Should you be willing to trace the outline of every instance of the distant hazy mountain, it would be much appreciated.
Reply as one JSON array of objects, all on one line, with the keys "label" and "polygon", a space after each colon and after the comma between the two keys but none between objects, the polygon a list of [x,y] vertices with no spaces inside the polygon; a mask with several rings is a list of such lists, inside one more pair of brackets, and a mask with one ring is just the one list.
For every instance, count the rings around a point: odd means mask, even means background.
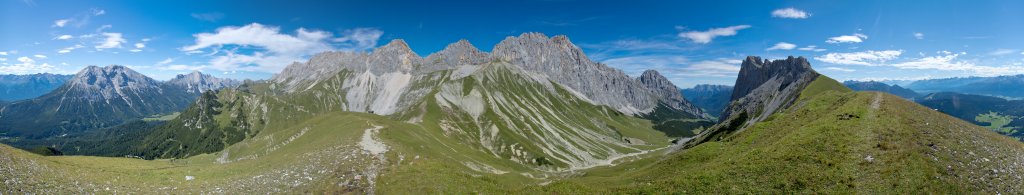
[{"label": "distant hazy mountain", "polygon": [[917,101],[920,104],[950,115],[988,128],[999,133],[1017,138],[1024,141],[1024,100],[1008,100],[1001,98],[989,96],[975,95],[946,92],[928,94]]},{"label": "distant hazy mountain", "polygon": [[47,93],[59,87],[67,80],[73,76],[71,75],[63,75],[44,73],[39,74],[21,75],[0,75],[0,102],[5,101],[12,102],[10,101],[34,98]]},{"label": "distant hazy mountain", "polygon": [[856,91],[877,91],[884,92],[892,94],[908,99],[913,99],[922,96],[915,91],[908,89],[904,88],[898,85],[890,85],[885,83],[873,81],[846,81],[842,83],[849,88]]},{"label": "distant hazy mountain", "polygon": [[683,89],[682,93],[686,99],[702,109],[708,114],[717,117],[721,114],[728,105],[733,88],[732,86],[724,85],[717,85],[702,84],[692,87],[694,88]]},{"label": "distant hazy mountain", "polygon": [[[113,65],[105,67],[90,66],[80,71],[57,89],[34,99],[13,102],[0,108],[0,133],[4,133],[8,136],[16,136],[28,138],[42,138],[80,132],[85,130],[111,127],[131,120],[162,113],[170,113],[182,110],[197,97],[202,89],[208,89],[212,86],[225,86],[224,83],[233,83],[210,78],[208,75],[194,74],[190,76],[180,76],[168,82],[160,82],[125,67]],[[218,81],[212,83],[206,81]]]},{"label": "distant hazy mountain", "polygon": [[984,77],[949,78],[941,79],[933,79],[914,81],[905,87],[921,93],[950,92],[983,95],[1018,98],[1024,98],[1024,75],[1014,75],[1010,76]]}]

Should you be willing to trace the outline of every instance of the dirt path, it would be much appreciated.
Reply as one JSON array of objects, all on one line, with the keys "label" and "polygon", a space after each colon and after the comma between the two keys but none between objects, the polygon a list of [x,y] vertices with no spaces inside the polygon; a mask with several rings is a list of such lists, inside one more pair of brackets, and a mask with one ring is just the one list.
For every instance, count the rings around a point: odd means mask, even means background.
[{"label": "dirt path", "polygon": [[879,109],[881,102],[883,98],[882,93],[880,92],[875,92],[876,95],[872,103],[871,104],[871,109],[875,110]]}]

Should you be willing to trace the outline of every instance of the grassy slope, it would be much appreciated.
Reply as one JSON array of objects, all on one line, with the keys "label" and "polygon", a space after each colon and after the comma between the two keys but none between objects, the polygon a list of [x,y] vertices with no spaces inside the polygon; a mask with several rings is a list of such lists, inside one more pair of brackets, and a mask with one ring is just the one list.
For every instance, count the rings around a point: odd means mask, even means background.
[{"label": "grassy slope", "polygon": [[[952,193],[988,192],[1021,193],[1021,172],[1024,168],[1024,145],[981,128],[891,95],[872,93],[849,93],[847,89],[825,90],[839,83],[819,79],[805,90],[798,105],[723,141],[706,143],[685,151],[672,154],[651,164],[641,161],[621,166],[590,170],[582,177],[561,181],[538,189],[554,192],[580,192],[585,189],[590,193],[652,193],[675,192],[700,193],[880,193],[888,192],[911,193],[931,192]],[[873,109],[871,105],[876,99],[880,100],[878,109]]]},{"label": "grassy slope", "polygon": [[[257,122],[256,134],[221,151],[178,160],[158,160],[148,161],[135,159],[76,156],[44,157],[0,145],[0,180],[13,182],[0,188],[0,192],[19,190],[56,193],[91,192],[149,192],[173,189],[187,193],[227,191],[236,192],[313,191],[360,192],[375,186],[377,191],[395,193],[432,192],[441,193],[462,193],[481,192],[510,193],[569,173],[538,171],[534,166],[511,161],[506,153],[493,154],[484,150],[477,140],[444,132],[438,121],[467,117],[465,113],[445,109],[438,105],[433,92],[423,101],[424,116],[421,123],[414,124],[398,121],[390,117],[359,113],[329,111],[339,100],[314,98],[315,94],[279,98],[259,95],[267,86],[255,85],[251,92],[221,91],[215,99],[222,102],[221,111],[208,116],[216,120],[204,122],[207,126],[216,128],[231,120],[239,112],[252,122],[266,116],[270,123]],[[564,111],[573,110],[558,117],[576,117],[568,125],[591,128],[613,128],[615,134],[644,140],[650,144],[635,147],[649,149],[664,147],[669,138],[652,129],[649,122],[620,114],[607,107],[590,105],[580,100],[564,100],[572,95],[567,91],[558,88],[554,93],[525,97],[542,99],[551,108]],[[502,84],[474,84],[464,80],[446,81],[474,87],[485,92],[523,95],[537,86],[514,83],[528,81],[506,71],[496,71],[505,81],[491,80]],[[382,157],[365,154],[358,144],[365,129],[373,126],[383,126],[378,136],[392,149]],[[502,135],[511,142],[527,143],[534,139],[526,136]],[[268,105],[270,112],[254,113],[247,108],[258,105]],[[483,118],[499,122],[496,112],[509,112],[490,110]],[[369,178],[372,172],[382,173],[375,184],[370,186]],[[609,127],[596,126],[584,119],[596,118]],[[516,99],[517,105],[539,106],[533,102]],[[199,118],[181,116],[171,121],[194,120]],[[205,128],[191,131],[208,132],[212,129]],[[617,148],[623,152],[636,152],[631,149]],[[192,176],[196,180],[186,181],[185,176]],[[536,126],[541,124],[517,124]]]},{"label": "grassy slope", "polygon": [[[832,82],[819,79],[806,89],[796,106],[723,141],[706,143],[693,148],[658,158],[658,151],[609,166],[571,172],[541,172],[503,158],[498,158],[458,136],[451,136],[437,126],[436,121],[449,117],[430,94],[423,109],[427,112],[421,124],[402,123],[391,118],[362,113],[326,112],[283,128],[269,128],[218,153],[198,155],[187,159],[146,161],[135,159],[75,156],[45,157],[0,145],[0,179],[6,182],[0,191],[25,190],[44,193],[121,192],[158,192],[168,190],[186,193],[229,191],[234,192],[278,192],[282,191],[359,193],[371,189],[384,193],[659,193],[668,192],[745,193],[754,192],[781,193],[788,192],[851,193],[904,192],[992,192],[1019,193],[1024,145],[970,124],[903,100],[895,96],[827,90]],[[365,130],[374,126],[383,126],[378,136],[391,148],[384,156],[365,154],[358,144]],[[652,130],[637,131],[633,129],[621,133],[639,136]],[[381,173],[370,186],[370,173]],[[467,167],[467,162],[476,165],[479,172]],[[184,176],[193,176],[196,180],[186,181]],[[877,110],[871,106],[880,99]],[[602,111],[585,109],[588,113]]]}]

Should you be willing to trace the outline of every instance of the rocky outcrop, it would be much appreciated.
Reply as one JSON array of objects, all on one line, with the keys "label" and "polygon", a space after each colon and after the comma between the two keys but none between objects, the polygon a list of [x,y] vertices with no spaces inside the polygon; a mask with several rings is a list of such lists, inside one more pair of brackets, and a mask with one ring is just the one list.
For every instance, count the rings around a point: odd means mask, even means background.
[{"label": "rocky outcrop", "polygon": [[751,56],[746,58],[743,62],[732,93],[730,104],[721,116],[719,123],[681,145],[683,147],[691,147],[704,142],[714,140],[742,130],[755,123],[765,120],[768,116],[785,109],[794,104],[803,90],[820,75],[812,69],[806,58],[791,56],[783,60],[763,60],[759,57]]},{"label": "rocky outcrop", "polygon": [[560,35],[549,38],[539,33],[525,33],[517,37],[509,37],[499,43],[492,51],[492,57],[502,61],[521,66],[525,70],[544,75],[555,82],[576,91],[585,98],[597,104],[610,106],[624,113],[637,115],[652,112],[662,101],[676,109],[683,109],[697,116],[703,116],[702,112],[695,108],[677,95],[670,95],[672,89],[678,94],[678,89],[659,88],[670,82],[653,82],[648,85],[637,80],[632,79],[622,71],[588,59],[581,49],[572,44],[567,37]]},{"label": "rocky outcrop", "polygon": [[481,51],[466,40],[464,39],[448,45],[445,49],[444,49],[436,53],[431,54],[425,58],[425,62],[428,64],[421,68],[420,72],[430,72],[455,68],[460,65],[477,65],[484,64],[491,60],[489,55],[491,54]]},{"label": "rocky outcrop", "polygon": [[731,105],[722,113],[722,118],[727,119],[743,111],[748,114],[749,122],[761,121],[769,115],[792,104],[804,87],[820,75],[811,68],[806,58],[800,57],[795,58],[791,56],[784,60],[763,60],[759,57],[750,56],[743,61],[731,98]]},{"label": "rocky outcrop", "polygon": [[187,92],[197,94],[207,91],[220,89],[222,88],[238,86],[241,82],[231,79],[219,78],[206,74],[204,74],[198,71],[194,71],[184,75],[178,75],[174,78],[166,82],[166,84],[182,88]]},{"label": "rocky outcrop", "polygon": [[641,76],[636,79],[652,93],[653,93],[661,97],[662,101],[670,107],[676,109],[684,111],[688,113],[703,113],[700,109],[686,100],[680,90],[665,77],[656,71],[652,70],[648,70],[643,72]]},{"label": "rocky outcrop", "polygon": [[[491,53],[482,52],[464,39],[448,45],[445,49],[422,58],[415,54],[403,40],[397,39],[368,53],[350,52],[327,52],[316,55],[305,63],[294,63],[272,78],[273,83],[290,93],[307,90],[345,70],[353,74],[353,79],[345,80],[345,87],[367,91],[345,94],[371,94],[367,96],[354,97],[361,101],[364,97],[371,101],[379,98],[375,91],[387,90],[387,98],[396,98],[405,101],[419,101],[421,95],[415,94],[411,97],[397,97],[394,93],[403,94],[407,92],[410,85],[438,78],[427,78],[429,74],[443,70],[470,71],[476,69],[471,67],[498,61],[512,64],[539,79],[548,80],[566,87],[582,98],[595,104],[610,106],[621,112],[633,115],[649,114],[660,104],[703,118],[703,112],[685,100],[674,85],[662,76],[653,71],[649,71],[645,78],[635,79],[630,77],[622,71],[588,59],[581,49],[573,44],[564,36],[555,36],[550,38],[540,33],[525,33],[516,37],[508,37],[493,48]],[[360,105],[348,111],[380,111]],[[404,106],[379,108],[391,112],[402,110]],[[391,104],[410,105],[406,102],[391,102]],[[366,105],[379,104],[372,101]],[[373,85],[378,87],[369,86],[359,87],[363,85]]]}]

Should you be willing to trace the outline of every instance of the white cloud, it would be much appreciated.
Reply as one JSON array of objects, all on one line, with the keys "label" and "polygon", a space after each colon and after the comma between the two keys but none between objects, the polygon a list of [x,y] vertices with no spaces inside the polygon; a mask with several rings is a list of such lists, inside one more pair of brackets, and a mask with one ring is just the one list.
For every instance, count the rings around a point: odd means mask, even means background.
[{"label": "white cloud", "polygon": [[827,63],[849,65],[879,66],[879,63],[883,63],[887,61],[895,59],[904,52],[901,50],[890,50],[876,51],[868,50],[870,51],[846,53],[829,53],[825,55],[816,57],[814,59]]},{"label": "white cloud", "polygon": [[817,46],[815,45],[809,45],[804,47],[798,48],[798,50],[805,51],[810,51],[819,52],[826,51],[826,49],[821,48],[817,48]]},{"label": "white cloud", "polygon": [[782,18],[803,19],[807,18],[812,15],[804,11],[793,8],[785,8],[783,9],[777,9],[775,10],[771,13],[773,17]]},{"label": "white cloud", "polygon": [[331,41],[340,42],[347,45],[347,46],[356,50],[364,50],[376,47],[378,39],[382,36],[383,32],[377,29],[373,28],[357,28],[353,29],[347,30],[343,32],[341,37],[334,39]]},{"label": "white cloud", "polygon": [[40,64],[36,64],[35,60],[25,56],[17,58],[20,63],[9,65],[0,66],[0,72],[18,74],[36,73],[43,72],[51,72],[55,70],[54,67],[46,63]]},{"label": "white cloud", "polygon": [[752,27],[749,25],[738,25],[736,26],[732,26],[721,28],[713,28],[706,31],[690,31],[682,32],[678,34],[679,37],[691,40],[696,43],[705,44],[710,43],[715,37],[724,36],[733,36],[737,34],[737,31]]},{"label": "white cloud", "polygon": [[58,51],[59,54],[69,53],[74,50],[80,48],[81,48],[85,47],[79,44],[77,44],[75,45],[70,47],[64,48]]},{"label": "white cloud", "polygon": [[35,58],[40,59],[46,59],[47,57],[47,56],[39,54],[34,55]]},{"label": "white cloud", "polygon": [[913,35],[915,38],[921,40],[919,39],[924,39],[924,34],[919,32],[914,33]]},{"label": "white cloud", "polygon": [[780,42],[771,47],[766,49],[767,50],[769,51],[774,50],[791,50],[797,47],[797,45],[789,43],[784,42]]},{"label": "white cloud", "polygon": [[140,48],[145,48],[146,46],[145,44],[140,42],[141,43],[136,43],[134,44],[135,48],[142,49]]},{"label": "white cloud", "polygon": [[52,26],[53,27],[63,27],[71,20],[67,19],[59,19],[61,20],[56,20]]},{"label": "white cloud", "polygon": [[171,63],[175,60],[171,58],[167,58],[167,59],[161,61],[155,64],[158,66],[166,65]]},{"label": "white cloud", "polygon": [[845,72],[853,72],[856,70],[851,69],[836,67],[826,67],[825,70],[829,70]]},{"label": "white cloud", "polygon": [[196,19],[209,22],[216,22],[224,17],[224,14],[219,12],[212,12],[210,13],[191,13],[190,16]]},{"label": "white cloud", "polygon": [[[340,38],[333,38],[331,33],[323,31],[300,28],[296,30],[294,35],[282,34],[278,26],[266,26],[256,23],[243,26],[230,26],[218,28],[215,33],[201,33],[193,35],[196,39],[194,44],[179,49],[187,54],[203,53],[201,50],[208,49],[212,51],[207,55],[214,56],[209,62],[209,67],[217,70],[226,71],[246,70],[276,73],[293,62],[302,61],[308,56],[327,50],[359,50],[372,48],[382,33],[378,30],[362,30],[354,29],[350,31],[346,31],[346,35]],[[240,47],[252,48],[251,54],[244,54],[236,51]],[[331,40],[342,43],[339,48],[331,44]],[[224,49],[231,46],[235,47]]]},{"label": "white cloud", "polygon": [[845,35],[834,37],[829,38],[826,42],[835,44],[836,43],[858,43],[863,42],[863,40],[868,38],[868,36],[863,34],[857,33],[856,33],[852,35]]},{"label": "white cloud", "polygon": [[34,63],[35,61],[28,57],[24,56],[17,58],[18,61],[24,63]]},{"label": "white cloud", "polygon": [[1019,50],[1015,49],[1011,49],[999,48],[1001,49],[997,49],[989,53],[989,55],[994,56],[1000,56],[1015,53]]},{"label": "white cloud", "polygon": [[0,52],[0,55],[4,56],[8,55],[8,52]]},{"label": "white cloud", "polygon": [[71,35],[63,35],[56,37],[53,39],[62,40],[68,40],[73,38],[73,36]]},{"label": "white cloud", "polygon": [[132,49],[128,51],[132,52],[140,52],[143,50],[139,49]]},{"label": "white cloud", "polygon": [[96,9],[93,10],[93,15],[95,16],[104,15],[106,13],[105,10],[99,9],[98,10]]},{"label": "white cloud", "polygon": [[102,33],[102,35],[106,37],[103,41],[100,42],[94,47],[98,50],[116,48],[120,48],[122,47],[121,43],[126,43],[127,41],[123,38],[121,33]]}]

